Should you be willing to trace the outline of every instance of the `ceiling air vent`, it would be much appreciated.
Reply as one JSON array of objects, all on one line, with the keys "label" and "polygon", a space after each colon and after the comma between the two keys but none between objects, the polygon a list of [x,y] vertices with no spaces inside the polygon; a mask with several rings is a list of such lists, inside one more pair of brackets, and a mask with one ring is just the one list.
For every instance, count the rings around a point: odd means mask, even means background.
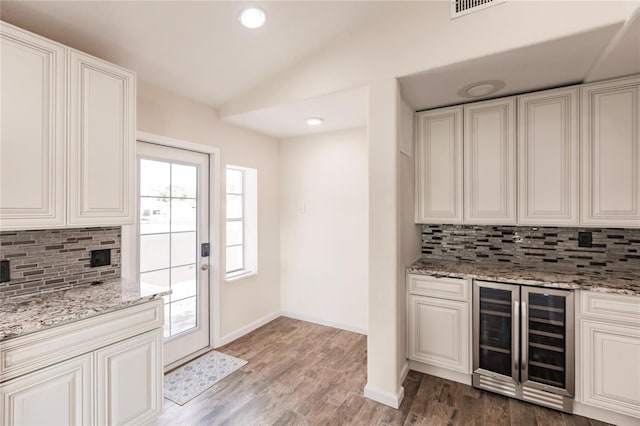
[{"label": "ceiling air vent", "polygon": [[455,18],[471,13],[484,9],[491,6],[505,2],[507,0],[451,0],[451,19]]}]

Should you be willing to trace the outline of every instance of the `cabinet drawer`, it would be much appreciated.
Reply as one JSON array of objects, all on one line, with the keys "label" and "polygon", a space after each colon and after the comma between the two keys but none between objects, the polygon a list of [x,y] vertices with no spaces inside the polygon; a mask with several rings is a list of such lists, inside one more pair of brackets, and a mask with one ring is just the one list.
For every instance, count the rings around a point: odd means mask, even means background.
[{"label": "cabinet drawer", "polygon": [[580,315],[585,318],[602,319],[615,322],[629,322],[636,325],[640,322],[640,296],[625,295],[601,293],[585,291],[580,291],[580,297],[581,301],[580,306]]},{"label": "cabinet drawer", "polygon": [[426,275],[408,274],[408,285],[410,294],[420,295],[455,300],[470,301],[471,280],[465,279],[442,277],[437,277]]},{"label": "cabinet drawer", "polygon": [[27,335],[0,343],[0,382],[10,379],[73,357],[128,338],[162,326],[163,318],[162,298],[151,302],[127,308]]}]

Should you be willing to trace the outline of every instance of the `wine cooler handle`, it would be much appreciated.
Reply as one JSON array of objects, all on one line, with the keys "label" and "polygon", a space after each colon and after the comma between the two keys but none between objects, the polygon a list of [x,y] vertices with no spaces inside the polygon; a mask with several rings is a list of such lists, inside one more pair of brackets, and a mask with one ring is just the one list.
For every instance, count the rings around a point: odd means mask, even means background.
[{"label": "wine cooler handle", "polygon": [[513,305],[513,313],[512,311],[513,325],[514,329],[512,335],[513,342],[512,343],[513,349],[513,353],[514,371],[519,371],[519,358],[520,360],[519,351],[519,344],[518,339],[513,337],[520,335],[520,330],[519,321],[520,317],[519,306],[519,302],[514,300]]},{"label": "wine cooler handle", "polygon": [[522,318],[523,328],[527,328],[521,333],[522,345],[522,355],[521,368],[523,371],[526,370],[528,363],[527,356],[528,358],[528,325],[529,327],[528,321],[528,317],[527,302],[522,300]]}]

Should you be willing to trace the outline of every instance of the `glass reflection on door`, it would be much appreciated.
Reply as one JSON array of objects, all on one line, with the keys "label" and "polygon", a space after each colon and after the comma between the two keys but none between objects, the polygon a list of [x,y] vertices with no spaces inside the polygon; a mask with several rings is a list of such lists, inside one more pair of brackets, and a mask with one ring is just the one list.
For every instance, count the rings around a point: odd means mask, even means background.
[{"label": "glass reflection on door", "polygon": [[198,168],[194,166],[154,160],[140,159],[140,271],[141,291],[143,295],[169,289],[173,292],[164,298],[164,338],[171,337],[197,327],[198,292],[197,279],[198,270],[197,265],[197,220]]}]

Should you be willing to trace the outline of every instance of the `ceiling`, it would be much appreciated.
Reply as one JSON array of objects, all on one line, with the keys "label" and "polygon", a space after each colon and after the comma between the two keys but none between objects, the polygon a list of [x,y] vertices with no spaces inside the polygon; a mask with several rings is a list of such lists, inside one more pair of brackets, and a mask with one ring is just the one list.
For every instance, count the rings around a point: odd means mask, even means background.
[{"label": "ceiling", "polygon": [[[0,5],[1,19],[136,71],[139,79],[216,108],[245,93],[306,57],[401,7],[402,2],[384,1],[110,1],[17,1],[1,0]],[[459,89],[471,83],[488,80],[503,80],[506,87],[488,97],[496,97],[587,81],[593,81],[640,72],[640,6],[626,24],[603,27],[567,37],[475,59],[399,78],[403,96],[412,109],[419,110],[470,102],[457,94]],[[224,118],[228,122],[279,138],[283,138],[367,125],[367,88],[355,88],[311,99],[279,105]],[[247,30],[238,23],[238,14],[245,6],[257,4],[267,12],[267,24],[258,30]],[[325,124],[316,128],[305,125],[305,119],[311,115],[325,118]]]},{"label": "ceiling", "polygon": [[[354,30],[394,7],[393,2],[357,1],[310,1],[300,2],[278,1],[15,1],[1,0],[0,13],[3,20],[135,71],[140,79],[193,99],[215,107],[247,91],[328,43]],[[247,6],[257,4],[267,13],[267,21],[264,27],[253,31],[240,26],[238,15]]]},{"label": "ceiling", "polygon": [[[327,132],[358,127],[363,127],[367,126],[368,96],[368,91],[366,87],[342,91],[311,99],[279,105],[234,116],[227,117],[225,121],[282,139],[295,136]],[[324,123],[320,126],[310,126],[306,124],[306,119],[311,117],[320,117],[324,119]]]},{"label": "ceiling", "polygon": [[[554,87],[622,76],[640,72],[640,13],[635,13],[621,29],[619,25],[613,25],[551,41],[451,65],[421,73],[406,76],[399,79],[405,101],[416,110],[428,109]],[[497,80],[505,82],[505,87],[497,92],[488,96],[471,99],[459,96],[458,90],[473,83],[488,80]]]}]

